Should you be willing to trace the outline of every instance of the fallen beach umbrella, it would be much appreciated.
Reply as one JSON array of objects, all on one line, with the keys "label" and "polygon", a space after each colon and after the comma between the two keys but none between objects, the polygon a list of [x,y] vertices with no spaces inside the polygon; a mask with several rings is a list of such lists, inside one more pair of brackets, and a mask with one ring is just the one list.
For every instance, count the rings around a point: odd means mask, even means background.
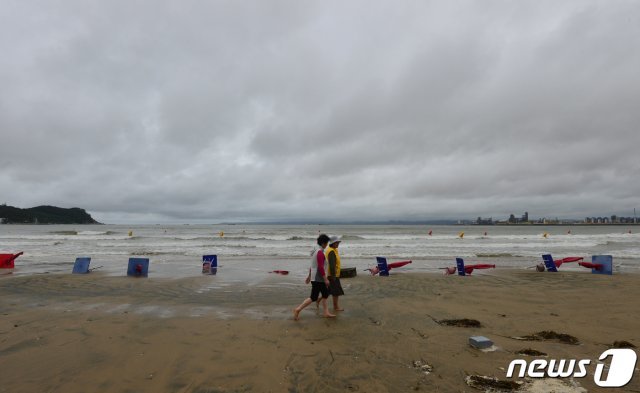
[{"label": "fallen beach umbrella", "polygon": [[456,258],[457,267],[449,267],[445,268],[445,275],[449,275],[453,274],[457,271],[459,276],[471,275],[474,269],[484,269],[495,268],[495,264],[481,264],[465,265],[463,258]]},{"label": "fallen beach umbrella", "polygon": [[556,267],[560,267],[563,263],[567,263],[581,261],[585,259],[582,257],[567,257],[559,260],[554,260]]},{"label": "fallen beach umbrella", "polygon": [[148,277],[149,260],[148,258],[129,258],[127,273],[127,276],[140,277]]},{"label": "fallen beach umbrella", "polygon": [[78,257],[75,261],[72,271],[72,274],[86,274],[90,272],[89,267],[91,259],[90,257]]},{"label": "fallen beach umbrella", "polygon": [[104,266],[93,267],[95,268],[89,268],[89,266],[91,259],[90,257],[77,257],[73,267],[72,274],[87,274],[95,270],[102,268]]},{"label": "fallen beach umbrella", "polygon": [[388,276],[391,269],[401,267],[413,262],[411,260],[388,263],[385,257],[376,257],[377,262],[377,266],[364,270],[367,270],[373,275],[379,274],[381,276]]},{"label": "fallen beach umbrella", "polygon": [[15,259],[16,259],[21,255],[23,255],[23,252],[20,252],[16,254],[0,254],[0,268],[5,269],[13,269],[15,266]]},{"label": "fallen beach umbrella", "polygon": [[591,263],[587,262],[579,262],[578,264],[583,267],[592,269],[592,274],[599,274],[612,275],[613,273],[612,269],[613,259],[612,255],[593,255]]},{"label": "fallen beach umbrella", "polygon": [[557,270],[562,264],[567,263],[581,261],[585,258],[581,257],[566,257],[561,259],[555,260],[553,258],[550,254],[543,254],[542,257],[544,262],[543,266],[542,264],[537,265],[537,270],[541,272],[545,270],[545,269],[550,272],[557,272]]},{"label": "fallen beach umbrella", "polygon": [[202,260],[203,260],[202,269],[202,273],[205,274],[216,275],[217,273],[218,266],[217,261],[217,255],[203,255]]}]

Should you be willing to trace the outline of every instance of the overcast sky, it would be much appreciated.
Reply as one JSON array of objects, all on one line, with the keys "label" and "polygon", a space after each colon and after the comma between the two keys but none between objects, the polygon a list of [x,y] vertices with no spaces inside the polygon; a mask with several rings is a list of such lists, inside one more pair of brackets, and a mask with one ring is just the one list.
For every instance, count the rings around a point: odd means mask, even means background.
[{"label": "overcast sky", "polygon": [[192,1],[0,0],[0,202],[25,208],[43,204],[85,208],[99,221],[113,223],[254,221],[303,219],[358,220],[506,217],[528,211],[532,217],[578,217],[616,214],[631,217],[640,199],[640,1]]}]

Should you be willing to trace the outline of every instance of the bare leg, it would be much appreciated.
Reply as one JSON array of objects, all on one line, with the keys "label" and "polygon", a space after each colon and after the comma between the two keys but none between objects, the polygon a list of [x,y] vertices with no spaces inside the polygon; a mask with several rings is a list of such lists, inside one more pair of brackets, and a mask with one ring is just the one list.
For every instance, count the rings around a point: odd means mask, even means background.
[{"label": "bare leg", "polygon": [[326,318],[332,318],[336,316],[336,315],[330,313],[328,309],[327,300],[326,298],[323,298],[321,304],[322,302],[323,312],[323,316]]},{"label": "bare leg", "polygon": [[344,311],[344,309],[340,308],[338,304],[339,298],[339,296],[332,296],[333,303],[333,307],[334,311]]},{"label": "bare leg", "polygon": [[314,301],[310,298],[307,298],[297,307],[293,310],[294,321],[295,320],[297,321],[299,318],[299,313],[305,308],[313,302]]}]

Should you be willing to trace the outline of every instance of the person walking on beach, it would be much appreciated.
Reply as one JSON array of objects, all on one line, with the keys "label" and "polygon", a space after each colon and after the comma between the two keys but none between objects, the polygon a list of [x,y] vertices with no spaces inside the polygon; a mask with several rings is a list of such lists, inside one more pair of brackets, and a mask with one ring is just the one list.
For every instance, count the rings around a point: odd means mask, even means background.
[{"label": "person walking on beach", "polygon": [[331,236],[329,242],[329,246],[326,252],[326,256],[329,266],[329,271],[328,275],[329,283],[329,291],[332,297],[334,312],[341,311],[345,310],[339,307],[339,297],[345,294],[341,286],[340,279],[340,257],[338,252],[338,248],[341,242],[340,237],[336,236]]},{"label": "person walking on beach", "polygon": [[329,242],[329,237],[325,234],[321,234],[317,239],[317,243],[318,247],[314,248],[311,254],[311,266],[309,270],[309,274],[305,281],[307,284],[311,282],[312,286],[310,297],[306,299],[297,307],[293,310],[294,320],[298,320],[300,312],[312,303],[316,302],[321,294],[322,296],[321,302],[323,309],[323,316],[327,318],[332,318],[336,316],[328,311],[327,300],[329,293],[329,281],[325,272],[325,263],[326,259],[324,251]]}]

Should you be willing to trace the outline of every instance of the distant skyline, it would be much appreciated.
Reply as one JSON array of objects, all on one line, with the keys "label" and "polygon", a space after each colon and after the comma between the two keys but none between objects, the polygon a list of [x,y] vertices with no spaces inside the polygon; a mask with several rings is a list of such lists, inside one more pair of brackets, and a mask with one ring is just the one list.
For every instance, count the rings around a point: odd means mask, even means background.
[{"label": "distant skyline", "polygon": [[[353,220],[329,219],[321,217],[315,218],[302,218],[286,220],[268,220],[252,221],[248,220],[234,221],[218,221],[204,220],[186,221],[174,220],[173,223],[214,224],[298,224],[304,225],[309,224],[407,224],[414,225],[426,224],[431,225],[468,223],[477,224],[477,220],[497,222],[506,222],[510,220],[512,213],[516,222],[521,222],[526,215],[529,222],[538,222],[542,220],[547,220],[552,221],[556,220],[568,222],[582,222],[593,219],[601,219],[612,220],[613,216],[619,219],[638,221],[634,211],[632,215],[618,215],[614,214],[606,215],[590,215],[583,217],[572,217],[558,216],[554,217],[542,216],[538,217],[530,215],[526,212],[520,216],[511,212],[510,215],[465,217],[447,217],[436,219],[391,219],[375,220],[359,219]],[[136,222],[101,222],[103,224],[136,224]],[[151,222],[151,224],[160,223],[172,223],[170,222]],[[137,222],[139,224],[147,224],[150,222]],[[0,213],[0,225],[2,222],[2,216]]]},{"label": "distant skyline", "polygon": [[629,215],[639,205],[640,85],[640,1],[445,1],[411,2],[359,1],[180,2],[71,0],[62,2],[24,1],[5,2],[0,18],[0,202],[24,208],[46,204],[87,209],[97,221],[109,223],[188,223],[290,221],[411,221],[506,216],[527,210],[532,217],[583,218],[589,216]]}]

